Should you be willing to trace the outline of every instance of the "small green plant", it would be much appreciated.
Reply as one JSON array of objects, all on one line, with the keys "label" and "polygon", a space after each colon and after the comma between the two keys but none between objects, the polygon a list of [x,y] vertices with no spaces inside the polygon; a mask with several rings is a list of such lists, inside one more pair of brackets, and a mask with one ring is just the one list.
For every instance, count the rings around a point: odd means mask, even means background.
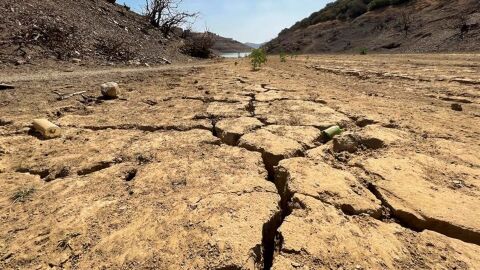
[{"label": "small green plant", "polygon": [[22,203],[26,201],[32,196],[35,191],[35,188],[32,187],[28,188],[19,190],[12,195],[10,199],[14,202],[12,203],[22,202]]},{"label": "small green plant", "polygon": [[360,48],[359,50],[359,54],[362,55],[367,55],[368,53],[368,49],[366,48]]},{"label": "small green plant", "polygon": [[282,62],[286,62],[287,61],[286,58],[286,54],[283,52],[281,52],[280,55],[280,61]]},{"label": "small green plant", "polygon": [[250,55],[251,61],[252,66],[253,70],[258,70],[259,67],[261,67],[261,65],[267,62],[267,58],[266,53],[263,49],[259,48],[261,49],[254,49]]}]

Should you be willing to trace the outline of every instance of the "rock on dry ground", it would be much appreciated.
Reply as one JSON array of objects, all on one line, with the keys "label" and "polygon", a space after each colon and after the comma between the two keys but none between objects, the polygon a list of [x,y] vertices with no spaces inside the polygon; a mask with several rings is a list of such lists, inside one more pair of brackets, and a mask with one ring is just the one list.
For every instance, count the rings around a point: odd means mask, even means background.
[{"label": "rock on dry ground", "polygon": [[[285,269],[480,269],[480,156],[478,120],[480,116],[480,59],[478,55],[426,55],[404,56],[369,55],[365,56],[328,56],[302,57],[283,63],[273,59],[258,72],[251,72],[247,61],[223,61],[133,69],[100,69],[84,67],[69,73],[32,66],[5,71],[2,83],[15,84],[16,89],[0,90],[0,269],[9,269]],[[63,137],[45,141],[30,128],[34,118],[46,118],[63,128]],[[117,82],[122,90],[118,99],[108,100],[101,97],[99,85],[108,81]],[[325,142],[320,130],[338,124],[346,131],[332,142]],[[53,91],[68,93],[86,91],[85,95],[59,101]],[[451,103],[462,101],[463,111],[451,111]]]}]

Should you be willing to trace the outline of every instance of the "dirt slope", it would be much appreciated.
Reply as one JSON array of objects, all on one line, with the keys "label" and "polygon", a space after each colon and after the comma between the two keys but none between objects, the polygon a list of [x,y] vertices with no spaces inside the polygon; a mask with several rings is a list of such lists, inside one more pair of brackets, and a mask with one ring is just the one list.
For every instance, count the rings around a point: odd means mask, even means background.
[{"label": "dirt slope", "polygon": [[105,0],[68,0],[62,1],[46,0],[22,1],[7,0],[0,2],[0,61],[10,63],[17,61],[35,62],[36,59],[58,59],[67,60],[72,58],[114,61],[120,61],[163,62],[164,57],[172,61],[187,58],[178,51],[178,42],[166,39],[156,29],[152,29],[143,17],[122,6],[109,3]]},{"label": "dirt slope", "polygon": [[[17,88],[0,91],[0,269],[277,269],[480,269],[480,150],[478,145],[480,108],[480,56],[457,55],[391,55],[302,57],[282,63],[275,56],[259,71],[252,73],[248,59],[206,63],[202,66],[176,65],[134,70],[118,68],[72,70],[28,70],[26,65],[3,71],[4,82],[14,84]],[[45,141],[31,129],[31,120],[40,117],[48,118],[63,129],[62,137]],[[123,91],[119,100],[105,100],[99,96],[99,83],[117,80]],[[322,140],[321,130],[338,123],[346,131],[332,141]],[[58,100],[52,90],[67,93],[84,90],[87,96]]]},{"label": "dirt slope", "polygon": [[312,53],[335,52],[356,52],[361,48],[366,48],[371,51],[386,52],[440,52],[479,51],[480,35],[480,2],[476,0],[458,0],[454,1],[438,0],[411,0],[404,4],[377,9],[352,19],[345,18],[341,20],[335,19],[324,19],[317,23],[311,24],[304,20],[291,28],[281,32],[279,36],[265,45],[269,52],[303,52]]}]

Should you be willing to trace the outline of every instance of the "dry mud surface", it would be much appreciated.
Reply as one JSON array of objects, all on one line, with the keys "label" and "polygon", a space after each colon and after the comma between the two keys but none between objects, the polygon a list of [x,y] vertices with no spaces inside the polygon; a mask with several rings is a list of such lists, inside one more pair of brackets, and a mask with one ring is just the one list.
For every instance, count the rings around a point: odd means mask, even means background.
[{"label": "dry mud surface", "polygon": [[[24,68],[2,71],[0,82],[15,84],[15,90],[0,90],[0,269],[412,269],[480,269],[480,55],[370,55],[300,57],[281,64],[274,56],[259,72],[251,72],[246,59],[235,65],[233,61],[137,69],[68,68],[70,72]],[[34,118],[47,118],[63,129],[62,137],[46,141],[30,129]],[[98,85],[108,81],[117,81],[124,90],[119,100],[102,100]],[[321,130],[337,123],[346,131],[328,143],[322,137]],[[52,91],[67,93],[86,91],[87,99],[78,96],[59,101]]]}]

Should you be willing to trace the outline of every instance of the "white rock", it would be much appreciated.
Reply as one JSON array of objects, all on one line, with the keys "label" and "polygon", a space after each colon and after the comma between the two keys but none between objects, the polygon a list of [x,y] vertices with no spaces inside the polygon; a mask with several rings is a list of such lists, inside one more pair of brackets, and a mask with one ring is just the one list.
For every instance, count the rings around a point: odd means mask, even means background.
[{"label": "white rock", "polygon": [[117,83],[113,82],[108,82],[101,85],[101,92],[104,97],[111,98],[117,98],[120,94],[120,89]]}]

